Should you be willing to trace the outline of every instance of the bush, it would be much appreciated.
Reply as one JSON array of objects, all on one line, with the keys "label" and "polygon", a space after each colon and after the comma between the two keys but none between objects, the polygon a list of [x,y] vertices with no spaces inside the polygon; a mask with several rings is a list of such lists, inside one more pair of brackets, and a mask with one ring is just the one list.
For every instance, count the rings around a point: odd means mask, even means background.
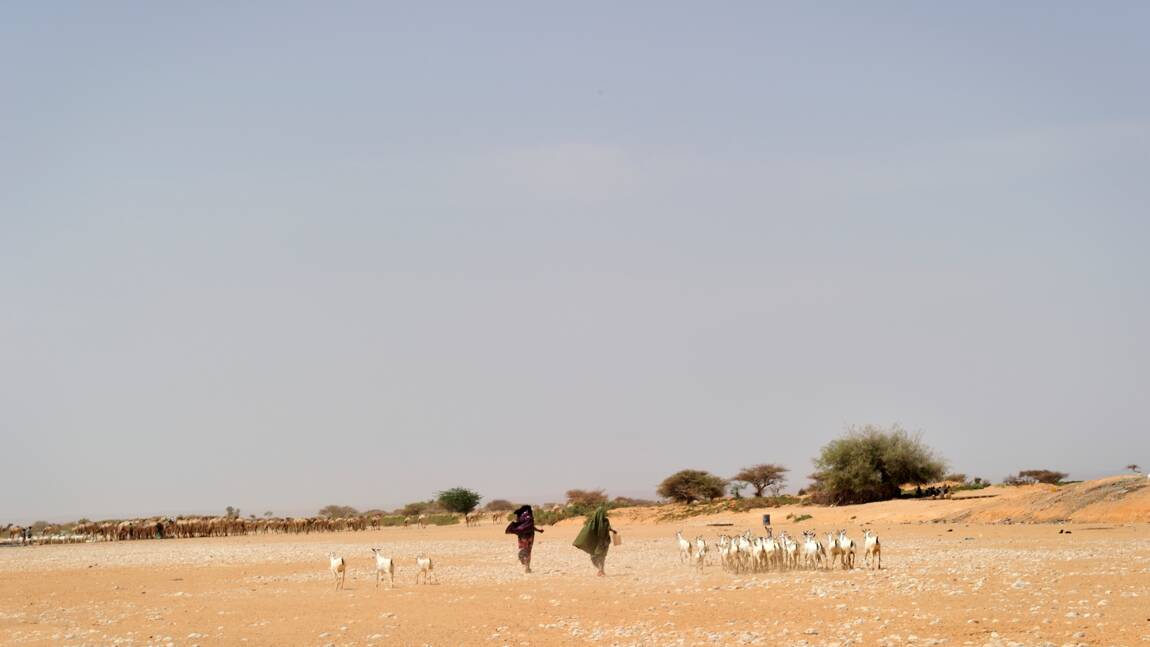
[{"label": "bush", "polygon": [[611,500],[609,504],[609,508],[642,507],[652,507],[658,505],[656,501],[619,496]]},{"label": "bush", "polygon": [[431,502],[422,501],[407,503],[400,511],[400,513],[406,516],[416,516],[430,510],[431,506]]},{"label": "bush", "polygon": [[700,500],[712,500],[723,496],[726,483],[724,479],[705,471],[687,469],[676,473],[666,478],[659,486],[657,492],[661,496],[678,502],[689,503]]},{"label": "bush", "polygon": [[1054,484],[1060,484],[1069,475],[1066,473],[1043,469],[1038,470],[1022,470],[1016,475],[1009,476],[1002,482],[1007,485],[1024,485],[1037,483]]},{"label": "bush", "polygon": [[846,435],[824,446],[819,457],[815,459],[816,472],[810,476],[814,482],[811,493],[817,502],[832,504],[862,503],[899,498],[902,484],[918,484],[938,481],[945,471],[945,462],[935,456],[931,450],[922,443],[919,436],[910,434],[897,425],[886,431],[869,425],[861,428],[850,428]]},{"label": "bush", "polygon": [[502,499],[496,499],[489,502],[484,508],[486,511],[493,512],[511,511],[517,507],[510,501]]},{"label": "bush", "polygon": [[789,471],[788,468],[775,464],[760,464],[743,468],[732,480],[746,483],[755,489],[755,497],[763,497],[766,490],[770,489],[773,496],[778,496],[785,482],[785,473]]},{"label": "bush", "polygon": [[603,489],[593,490],[571,489],[566,492],[567,504],[573,506],[583,509],[593,509],[607,502],[607,495]]},{"label": "bush", "polygon": [[451,489],[439,492],[437,495],[437,502],[445,509],[450,512],[466,514],[471,512],[475,509],[482,498],[477,492],[461,487],[456,487]]},{"label": "bush", "polygon": [[354,507],[331,504],[319,509],[318,516],[332,518],[341,518],[352,517],[358,515],[358,511]]}]

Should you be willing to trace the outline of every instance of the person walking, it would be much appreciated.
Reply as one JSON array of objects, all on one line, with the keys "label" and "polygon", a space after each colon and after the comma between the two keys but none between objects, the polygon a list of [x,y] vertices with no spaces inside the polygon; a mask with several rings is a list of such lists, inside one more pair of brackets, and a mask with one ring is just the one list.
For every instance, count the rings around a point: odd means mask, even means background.
[{"label": "person walking", "polygon": [[524,505],[514,511],[516,519],[507,526],[505,533],[517,535],[518,541],[518,558],[524,569],[524,573],[531,573],[531,557],[535,534],[545,532],[535,526],[532,507],[528,505]]},{"label": "person walking", "polygon": [[612,541],[611,534],[618,534],[615,530],[611,528],[607,515],[607,505],[600,505],[598,509],[588,516],[580,532],[572,544],[590,555],[592,564],[597,568],[597,576],[605,576],[605,560]]}]

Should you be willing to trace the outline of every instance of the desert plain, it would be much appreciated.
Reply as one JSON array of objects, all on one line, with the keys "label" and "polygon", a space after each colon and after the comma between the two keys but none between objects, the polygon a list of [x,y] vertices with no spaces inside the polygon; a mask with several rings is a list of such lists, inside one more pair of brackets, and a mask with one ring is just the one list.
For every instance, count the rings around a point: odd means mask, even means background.
[{"label": "desert plain", "polygon": [[[690,516],[663,508],[621,509],[611,515],[624,540],[608,554],[607,577],[597,578],[586,555],[570,545],[581,524],[574,519],[546,528],[534,547],[534,574],[524,574],[517,564],[515,540],[496,525],[380,529],[375,531],[23,546],[0,548],[0,643],[15,645],[510,645],[560,645],[981,646],[1150,645],[1150,485],[1142,478],[1117,478],[1063,487],[990,488],[947,500],[904,500],[845,507],[792,507]],[[857,568],[734,573],[723,570],[714,554],[701,573],[679,560],[675,531],[713,543],[720,532],[761,531],[760,514],[770,512],[775,532],[844,529],[861,545],[863,526],[877,531],[883,546],[882,570],[864,567],[860,550]],[[398,565],[395,587],[375,583],[372,546],[394,557]],[[415,585],[415,555],[429,553],[435,561],[436,583]],[[335,591],[326,556],[334,550],[349,566],[345,589]],[[797,525],[785,516],[812,515]]]}]

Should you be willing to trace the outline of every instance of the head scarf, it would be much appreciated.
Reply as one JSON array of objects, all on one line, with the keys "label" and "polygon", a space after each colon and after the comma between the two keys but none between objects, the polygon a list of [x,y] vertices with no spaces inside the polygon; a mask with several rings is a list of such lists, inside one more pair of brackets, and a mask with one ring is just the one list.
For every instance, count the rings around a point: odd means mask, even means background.
[{"label": "head scarf", "polygon": [[610,524],[607,517],[607,505],[602,505],[588,516],[582,529],[573,543],[574,546],[592,555],[605,552],[610,543]]},{"label": "head scarf", "polygon": [[533,535],[535,531],[533,512],[530,505],[524,505],[514,511],[516,516],[516,520],[510,523],[505,530],[505,534],[528,535]]}]

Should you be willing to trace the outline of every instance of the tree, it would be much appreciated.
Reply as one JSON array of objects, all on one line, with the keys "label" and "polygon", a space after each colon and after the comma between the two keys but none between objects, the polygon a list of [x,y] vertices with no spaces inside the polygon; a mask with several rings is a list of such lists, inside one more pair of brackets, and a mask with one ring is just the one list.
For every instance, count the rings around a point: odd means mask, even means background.
[{"label": "tree", "polygon": [[516,506],[510,501],[502,499],[495,499],[486,504],[485,508],[487,511],[494,512],[509,511],[515,509]]},{"label": "tree", "polygon": [[271,517],[273,516],[273,512],[271,511],[266,511],[263,513],[265,517]]},{"label": "tree", "polygon": [[1129,470],[1135,473],[1141,472],[1140,471],[1140,466],[1136,464],[1128,464],[1125,469]]},{"label": "tree", "polygon": [[578,508],[591,509],[595,508],[607,502],[607,496],[605,490],[601,489],[593,490],[571,489],[566,492],[567,502],[569,506],[573,506]]},{"label": "tree", "polygon": [[240,508],[234,508],[231,506],[226,506],[226,516],[229,518],[236,518],[240,516]]},{"label": "tree", "polygon": [[334,504],[330,504],[320,509],[317,514],[322,517],[333,518],[343,518],[357,516],[358,512],[356,508],[349,506],[343,506]]},{"label": "tree", "polygon": [[944,481],[953,482],[966,483],[966,474],[962,473],[951,473],[944,476],[942,480]]},{"label": "tree", "polygon": [[1034,483],[1057,484],[1067,477],[1067,473],[1043,469],[1033,469],[1029,470],[1023,470],[1018,473],[1016,480],[1021,484]]},{"label": "tree", "polygon": [[814,482],[812,489],[817,501],[836,504],[861,503],[898,498],[903,484],[921,484],[939,480],[945,471],[945,462],[921,441],[920,435],[909,433],[896,424],[888,430],[869,425],[862,427],[851,427],[844,436],[832,441],[823,447],[815,462],[816,472],[810,476]]},{"label": "tree", "polygon": [[746,467],[733,477],[733,480],[745,483],[754,488],[756,497],[762,497],[765,490],[771,489],[773,495],[777,496],[786,480],[785,475],[789,470],[785,467],[775,464],[759,464],[750,467]]},{"label": "tree", "polygon": [[456,487],[437,493],[437,500],[445,509],[451,512],[466,514],[471,512],[475,509],[482,498],[479,494],[471,490],[461,487]]},{"label": "tree", "polygon": [[428,510],[431,506],[430,502],[422,501],[418,501],[416,502],[412,502],[407,504],[402,508],[401,513],[406,516],[417,516]]},{"label": "tree", "polygon": [[703,499],[707,500],[722,497],[727,481],[706,471],[687,469],[676,473],[664,479],[658,488],[657,493],[661,496],[679,502],[689,503]]}]

